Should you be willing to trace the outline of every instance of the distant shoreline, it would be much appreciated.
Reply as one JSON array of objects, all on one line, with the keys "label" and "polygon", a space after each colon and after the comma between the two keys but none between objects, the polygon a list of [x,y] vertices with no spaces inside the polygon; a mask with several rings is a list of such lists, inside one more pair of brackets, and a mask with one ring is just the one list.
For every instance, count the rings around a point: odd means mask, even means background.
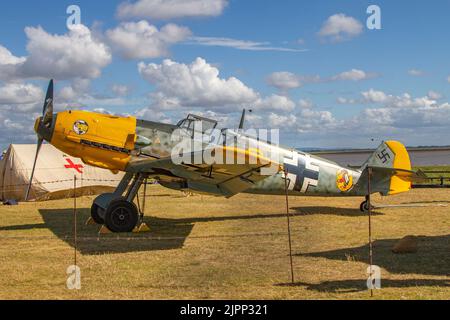
[{"label": "distant shoreline", "polygon": [[[435,166],[450,165],[450,146],[446,146],[444,147],[407,147],[410,159],[413,166]],[[360,166],[365,162],[374,151],[374,149],[349,149],[333,150],[321,150],[311,151],[301,150],[318,157],[324,158],[345,166]]]},{"label": "distant shoreline", "polygon": [[[298,149],[299,150],[313,154],[317,155],[324,154],[357,154],[361,153],[362,154],[371,153],[375,151],[375,149],[368,149],[370,148],[364,149],[328,149],[324,150],[322,149],[318,150],[318,149],[308,149],[306,148],[302,149]],[[406,147],[407,151],[419,152],[440,151],[450,151],[450,146],[428,146],[426,147]]]}]

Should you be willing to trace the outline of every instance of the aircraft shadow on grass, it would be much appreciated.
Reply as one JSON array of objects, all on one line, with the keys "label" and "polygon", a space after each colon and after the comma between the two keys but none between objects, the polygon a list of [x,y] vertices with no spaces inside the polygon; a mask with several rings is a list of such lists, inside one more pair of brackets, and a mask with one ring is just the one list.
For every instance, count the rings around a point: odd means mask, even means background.
[{"label": "aircraft shadow on grass", "polygon": [[[450,276],[450,235],[444,235],[442,236],[422,236],[418,237],[418,252],[407,254],[395,254],[391,251],[394,246],[400,239],[386,239],[373,241],[373,254],[374,264],[392,273],[399,274],[417,274],[437,276]],[[335,260],[347,261],[368,262],[368,255],[369,249],[367,244],[359,247],[320,252],[301,254],[297,254],[297,256],[312,257],[317,257]]]},{"label": "aircraft shadow on grass", "polygon": [[[120,253],[146,251],[161,250],[169,250],[183,247],[185,241],[191,232],[194,225],[192,222],[173,219],[165,219],[149,217],[145,218],[146,223],[150,226],[151,231],[147,233],[135,234],[115,234],[97,235],[101,226],[95,225],[86,226],[85,223],[90,216],[90,209],[77,209],[77,248],[81,254],[93,255],[109,253]],[[48,229],[59,238],[74,247],[74,217],[72,209],[40,209],[39,211],[45,223],[36,224],[20,225],[0,227],[0,231],[15,231],[39,229]]]},{"label": "aircraft shadow on grass", "polygon": [[[367,216],[367,213],[362,213],[359,209],[353,208],[340,208],[336,207],[318,206],[303,206],[301,207],[292,207],[289,209],[300,215],[332,215],[339,216],[356,217]],[[371,214],[375,216],[382,215],[384,214],[373,210]]]},{"label": "aircraft shadow on grass", "polygon": [[[84,222],[90,217],[90,208],[77,209],[77,248],[83,254],[123,253],[128,252],[163,250],[168,250],[182,248],[187,238],[191,233],[195,223],[234,220],[241,220],[283,218],[287,215],[283,213],[246,215],[199,217],[175,219],[169,219],[146,216],[145,221],[150,227],[150,232],[141,234],[109,235],[98,235],[99,226],[85,226]],[[38,229],[48,229],[71,246],[74,246],[73,225],[74,218],[72,209],[40,209],[39,211],[45,223],[0,227],[0,231],[14,231]],[[350,209],[327,207],[304,207],[292,209],[291,217],[315,214],[327,214],[358,217],[365,215],[356,209]]]},{"label": "aircraft shadow on grass", "polygon": [[[312,284],[300,282],[277,284],[277,286],[290,287],[290,286],[297,287],[306,287],[306,289],[312,291],[342,293],[349,293],[367,291],[366,281],[363,279],[353,279],[351,280],[347,280],[327,281],[315,284]],[[416,279],[398,280],[382,279],[381,284],[382,288],[399,288],[422,287],[450,287],[450,279]]]},{"label": "aircraft shadow on grass", "polygon": [[[168,250],[182,248],[188,236],[190,235],[195,223],[206,222],[212,222],[232,220],[242,220],[280,218],[285,218],[286,214],[261,214],[251,215],[199,217],[175,219],[169,219],[146,216],[145,221],[150,227],[150,232],[139,234],[122,234],[98,235],[99,226],[85,226],[84,223],[90,216],[90,209],[85,208],[77,210],[77,249],[83,254],[91,255],[109,253],[119,253],[143,251]],[[40,209],[39,211],[45,223],[20,225],[0,227],[0,231],[15,231],[39,229],[48,229],[59,238],[74,247],[74,241],[73,224],[74,220],[73,209]],[[294,214],[291,216],[299,216],[302,214]]]},{"label": "aircraft shadow on grass", "polygon": [[[450,287],[450,255],[448,254],[450,250],[450,235],[443,236],[424,236],[418,237],[418,252],[413,254],[396,254],[392,253],[391,248],[401,239],[390,239],[378,240],[374,242],[374,264],[392,273],[399,274],[416,274],[434,276],[447,276],[447,279],[425,279],[423,278],[395,280],[382,278],[382,288],[401,288],[427,286]],[[363,291],[367,290],[365,278],[348,280],[326,281],[315,284],[300,282],[275,284],[278,286],[302,286],[314,291],[327,292],[347,293]],[[322,258],[336,260],[362,262],[367,263],[368,259],[368,245],[365,246],[320,252],[301,254],[296,254],[295,256]]]}]

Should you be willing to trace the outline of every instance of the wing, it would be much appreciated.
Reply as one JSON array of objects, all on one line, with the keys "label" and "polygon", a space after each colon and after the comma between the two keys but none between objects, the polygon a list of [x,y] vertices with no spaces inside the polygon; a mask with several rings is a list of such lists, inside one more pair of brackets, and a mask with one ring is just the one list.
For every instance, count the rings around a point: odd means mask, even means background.
[{"label": "wing", "polygon": [[[134,172],[149,172],[161,170],[168,171],[175,176],[186,180],[189,188],[202,192],[222,195],[226,197],[231,197],[250,188],[260,181],[265,179],[269,176],[268,171],[275,175],[280,169],[279,164],[261,155],[258,150],[252,151],[241,149],[234,147],[223,147],[221,146],[214,149],[213,154],[223,154],[222,161],[217,161],[210,165],[204,161],[204,152],[183,154],[182,159],[190,159],[192,160],[179,163],[170,157],[159,159],[137,159],[129,163],[127,171]],[[264,171],[263,168],[269,168],[270,166],[271,170]],[[191,161],[194,159],[201,159],[201,161]]]}]

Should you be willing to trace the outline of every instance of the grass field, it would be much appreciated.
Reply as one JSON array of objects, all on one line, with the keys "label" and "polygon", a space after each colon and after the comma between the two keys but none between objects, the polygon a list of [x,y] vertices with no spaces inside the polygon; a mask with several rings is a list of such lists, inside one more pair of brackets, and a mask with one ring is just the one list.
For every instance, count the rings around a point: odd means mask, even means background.
[{"label": "grass field", "polygon": [[[98,226],[84,226],[83,222],[88,218],[92,197],[78,198],[78,263],[81,269],[82,289],[76,292],[66,289],[66,270],[74,258],[72,199],[22,205],[10,207],[0,207],[0,299],[266,299],[371,299],[366,287],[366,274],[368,255],[368,218],[358,210],[362,198],[314,198],[308,197],[290,198],[295,275],[295,285],[290,284],[290,278],[284,197],[241,195],[228,199],[197,195],[186,199],[181,193],[153,186],[147,204],[147,220],[152,232],[136,235],[115,235],[97,236]],[[431,207],[384,209],[377,210],[373,217],[374,249],[374,263],[382,268],[382,289],[375,292],[374,299],[450,299],[450,207],[438,207],[437,203],[450,205],[450,190],[422,189],[387,198],[375,197],[375,203],[399,204],[425,202]],[[392,246],[405,235],[420,235],[419,250],[416,254],[396,255],[391,252]]]}]

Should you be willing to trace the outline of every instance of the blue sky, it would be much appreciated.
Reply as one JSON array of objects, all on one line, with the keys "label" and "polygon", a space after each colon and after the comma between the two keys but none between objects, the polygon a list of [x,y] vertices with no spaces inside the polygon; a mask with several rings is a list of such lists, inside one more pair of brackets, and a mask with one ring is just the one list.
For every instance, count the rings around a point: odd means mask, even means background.
[{"label": "blue sky", "polygon": [[[151,120],[175,122],[190,111],[217,118],[227,127],[238,125],[239,110],[246,106],[255,110],[249,118],[248,126],[279,128],[283,144],[301,147],[370,147],[384,139],[398,139],[408,145],[450,145],[450,139],[450,63],[448,57],[450,50],[450,1],[440,0],[432,1],[347,1],[165,0],[133,0],[124,8],[123,1],[5,1],[0,12],[0,101],[0,144],[3,149],[10,143],[29,143],[34,141],[32,129],[33,118],[38,115],[48,77],[56,77],[58,109],[69,107],[139,116]],[[374,3],[381,9],[382,30],[370,30],[366,28],[367,8]],[[81,8],[81,21],[84,29],[68,30],[66,8],[73,3]]]}]

